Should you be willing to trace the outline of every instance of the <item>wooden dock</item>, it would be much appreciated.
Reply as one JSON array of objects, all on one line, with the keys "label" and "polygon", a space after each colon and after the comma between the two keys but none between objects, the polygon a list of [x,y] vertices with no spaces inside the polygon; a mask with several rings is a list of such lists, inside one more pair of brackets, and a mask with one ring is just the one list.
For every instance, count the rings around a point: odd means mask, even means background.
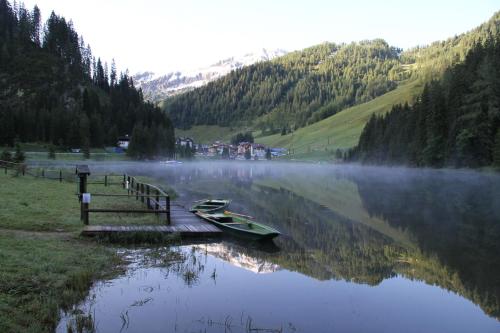
[{"label": "wooden dock", "polygon": [[140,232],[153,233],[176,234],[180,235],[182,238],[201,237],[216,237],[222,234],[221,230],[215,226],[203,220],[187,210],[187,209],[177,205],[172,205],[170,209],[171,219],[171,225],[129,225],[131,226],[119,225],[113,226],[95,225],[85,226],[81,234],[85,236],[93,236],[117,233],[129,233]]}]

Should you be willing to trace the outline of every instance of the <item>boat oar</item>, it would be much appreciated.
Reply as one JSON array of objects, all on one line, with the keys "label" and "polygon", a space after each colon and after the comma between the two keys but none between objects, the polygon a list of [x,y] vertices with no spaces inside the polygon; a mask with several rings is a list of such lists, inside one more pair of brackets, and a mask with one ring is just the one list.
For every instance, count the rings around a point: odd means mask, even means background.
[{"label": "boat oar", "polygon": [[251,219],[255,219],[254,217],[246,215],[234,213],[234,212],[227,211],[223,212],[231,215],[240,216],[238,217],[243,217]]}]

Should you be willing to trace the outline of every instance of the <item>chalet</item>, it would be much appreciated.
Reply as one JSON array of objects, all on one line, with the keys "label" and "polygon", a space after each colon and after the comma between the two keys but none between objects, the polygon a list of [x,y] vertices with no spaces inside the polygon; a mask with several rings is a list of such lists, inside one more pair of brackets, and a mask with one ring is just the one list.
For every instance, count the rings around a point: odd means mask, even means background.
[{"label": "chalet", "polygon": [[117,146],[125,150],[127,150],[130,142],[131,138],[129,135],[125,135],[118,138]]},{"label": "chalet", "polygon": [[264,145],[260,144],[245,142],[241,142],[238,147],[237,150],[237,155],[240,156],[240,160],[244,156],[247,151],[250,151],[250,155],[252,159],[265,159],[266,152],[266,148]]},{"label": "chalet", "polygon": [[184,138],[185,137],[178,137],[176,140],[176,145],[181,147],[185,147],[194,148],[195,146],[194,140],[188,137]]},{"label": "chalet", "polygon": [[253,149],[252,155],[251,153],[253,159],[265,159],[266,152],[266,148],[264,145],[260,144],[252,144],[252,151]]}]

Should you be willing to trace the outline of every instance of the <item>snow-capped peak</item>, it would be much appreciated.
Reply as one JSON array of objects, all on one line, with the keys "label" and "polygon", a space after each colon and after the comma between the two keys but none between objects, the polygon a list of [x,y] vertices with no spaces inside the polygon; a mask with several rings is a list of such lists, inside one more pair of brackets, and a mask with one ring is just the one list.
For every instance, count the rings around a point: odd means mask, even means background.
[{"label": "snow-capped peak", "polygon": [[154,102],[162,100],[174,95],[200,87],[229,73],[234,70],[263,61],[268,61],[286,54],[287,52],[281,49],[270,50],[264,49],[249,53],[239,57],[232,57],[221,60],[212,65],[194,70],[183,72],[179,71],[175,71],[165,74],[157,74],[149,71],[138,73],[133,76],[134,82],[137,88],[141,88],[146,99]]}]

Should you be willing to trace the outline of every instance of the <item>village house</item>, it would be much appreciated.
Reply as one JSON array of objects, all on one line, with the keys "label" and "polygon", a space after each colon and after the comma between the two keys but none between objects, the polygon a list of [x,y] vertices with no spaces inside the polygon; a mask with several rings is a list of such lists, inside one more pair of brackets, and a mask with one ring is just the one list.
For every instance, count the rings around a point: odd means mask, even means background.
[{"label": "village house", "polygon": [[185,147],[194,148],[195,146],[194,140],[188,137],[184,138],[185,137],[178,137],[176,140],[176,145],[181,147]]},{"label": "village house", "polygon": [[125,135],[118,138],[117,146],[123,149],[123,150],[127,150],[128,149],[131,138],[129,135]]},{"label": "village house", "polygon": [[240,159],[244,159],[245,154],[247,151],[251,151],[250,152],[251,159],[265,159],[266,152],[266,148],[264,145],[260,144],[245,142],[241,142],[238,146],[237,150],[237,154],[239,158]]}]

